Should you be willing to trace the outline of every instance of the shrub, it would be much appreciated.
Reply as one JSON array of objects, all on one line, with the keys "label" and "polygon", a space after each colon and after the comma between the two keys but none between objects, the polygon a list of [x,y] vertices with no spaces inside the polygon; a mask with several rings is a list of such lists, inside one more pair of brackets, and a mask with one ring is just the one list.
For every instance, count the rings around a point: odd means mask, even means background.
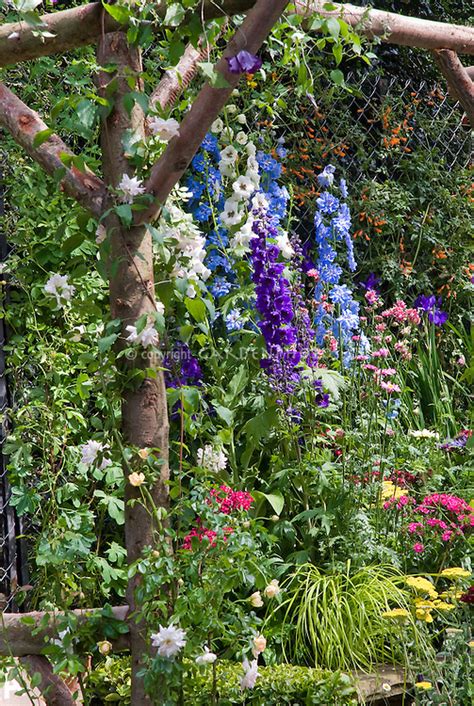
[{"label": "shrub", "polygon": [[[331,673],[308,667],[288,665],[275,665],[259,668],[259,675],[254,689],[242,691],[239,684],[243,673],[242,665],[229,662],[220,662],[216,664],[215,677],[212,667],[199,668],[187,661],[183,689],[183,703],[195,706],[207,706],[215,702],[222,706],[232,706],[236,704],[258,705],[263,704],[305,704],[317,706],[328,706],[332,704],[347,706],[356,704],[355,690],[348,676],[339,672]],[[130,666],[128,657],[108,657],[105,662],[93,671],[87,681],[85,703],[89,706],[97,706],[104,703],[119,703],[124,706],[130,703]]]}]

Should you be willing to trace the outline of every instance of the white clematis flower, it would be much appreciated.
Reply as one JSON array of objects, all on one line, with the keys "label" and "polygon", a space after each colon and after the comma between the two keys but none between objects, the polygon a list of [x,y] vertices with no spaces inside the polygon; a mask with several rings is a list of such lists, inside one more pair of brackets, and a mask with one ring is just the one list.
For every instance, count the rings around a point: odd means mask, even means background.
[{"label": "white clematis flower", "polygon": [[209,650],[210,649],[205,645],[203,654],[196,657],[195,662],[200,666],[209,664],[213,664],[217,659],[217,655]]},{"label": "white clematis flower", "polygon": [[[90,440],[81,446],[81,463],[90,466],[96,464],[98,456],[108,450],[108,445],[95,440]],[[100,471],[111,465],[111,460],[104,457],[99,466]]]},{"label": "white clematis flower", "polygon": [[168,142],[175,137],[179,136],[179,123],[174,119],[163,119],[158,117],[154,117],[149,120],[149,125],[150,129],[154,135],[158,136],[159,139],[164,142]]},{"label": "white clematis flower", "polygon": [[258,675],[258,666],[257,659],[251,660],[253,661],[249,663],[247,659],[245,659],[242,664],[244,671],[244,675],[241,680],[241,689],[254,688]]},{"label": "white clematis flower", "polygon": [[186,644],[186,633],[184,630],[171,625],[168,627],[159,626],[159,632],[151,635],[152,642],[152,646],[158,648],[157,652],[160,657],[172,658],[177,655]]},{"label": "white clematis flower", "polygon": [[122,196],[121,200],[125,203],[133,203],[134,197],[144,193],[146,188],[142,185],[142,181],[135,177],[130,177],[126,174],[123,174],[122,178],[117,187],[118,190],[122,191]]},{"label": "white clematis flower", "polygon": [[139,334],[137,331],[137,327],[130,325],[126,326],[126,330],[129,334],[126,340],[131,343],[136,343],[140,344],[145,348],[158,345],[159,337],[158,333],[152,324],[148,324]]},{"label": "white clematis flower", "polygon": [[75,286],[68,284],[68,275],[53,274],[48,280],[45,285],[44,288],[45,293],[56,297],[58,307],[63,307],[66,302],[70,301],[75,291]]}]

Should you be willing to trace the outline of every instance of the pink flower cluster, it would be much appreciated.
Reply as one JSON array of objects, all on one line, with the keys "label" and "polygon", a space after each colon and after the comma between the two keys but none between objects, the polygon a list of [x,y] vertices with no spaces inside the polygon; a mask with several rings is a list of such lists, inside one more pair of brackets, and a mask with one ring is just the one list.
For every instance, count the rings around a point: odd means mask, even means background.
[{"label": "pink flower cluster", "polygon": [[[216,546],[217,531],[206,529],[201,526],[200,520],[198,520],[198,527],[194,527],[184,538],[183,543],[183,549],[188,550],[192,550],[192,541],[196,536],[201,543],[204,539],[208,539],[210,548]],[[233,529],[230,527],[223,527],[224,535],[224,540],[226,540],[228,535],[232,533]]]},{"label": "pink flower cluster", "polygon": [[397,499],[392,498],[383,505],[386,510],[395,507],[400,510],[405,508],[404,515],[413,517],[407,527],[407,533],[418,540],[411,546],[414,552],[420,554],[424,553],[426,544],[437,540],[446,543],[452,541],[457,537],[464,536],[474,528],[474,509],[463,499],[456,496],[442,493],[435,493],[425,497],[418,505],[413,498],[406,496]]},{"label": "pink flower cluster", "polygon": [[[248,511],[254,501],[253,497],[247,491],[235,491],[228,486],[222,484],[219,488],[211,489],[207,503],[215,508],[215,510],[224,514],[229,515],[236,511]],[[197,518],[197,526],[192,528],[190,532],[184,537],[182,548],[186,550],[192,550],[192,539],[197,537],[200,543],[207,538],[210,547],[216,547],[218,532],[204,527],[203,527],[201,519]],[[234,531],[232,527],[227,526],[223,528],[224,536],[224,541],[226,541],[228,536]]]},{"label": "pink flower cluster", "polygon": [[254,501],[253,497],[247,491],[235,491],[226,485],[222,485],[217,489],[212,489],[210,493],[212,500],[216,502],[219,506],[219,511],[225,514],[230,514],[234,511],[244,510],[248,511]]},{"label": "pink flower cluster", "polygon": [[402,300],[397,300],[394,306],[382,312],[382,316],[386,318],[392,318],[399,323],[409,322],[414,325],[419,325],[421,321],[420,315],[417,309],[408,307],[406,303]]}]

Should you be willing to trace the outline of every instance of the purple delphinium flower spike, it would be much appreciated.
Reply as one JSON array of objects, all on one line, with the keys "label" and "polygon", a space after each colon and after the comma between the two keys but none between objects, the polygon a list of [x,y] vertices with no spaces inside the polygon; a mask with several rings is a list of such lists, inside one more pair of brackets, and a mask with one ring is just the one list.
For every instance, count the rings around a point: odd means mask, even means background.
[{"label": "purple delphinium flower spike", "polygon": [[262,59],[256,55],[244,50],[240,50],[235,56],[225,58],[228,64],[229,71],[234,74],[239,74],[243,73],[254,74],[262,67]]}]

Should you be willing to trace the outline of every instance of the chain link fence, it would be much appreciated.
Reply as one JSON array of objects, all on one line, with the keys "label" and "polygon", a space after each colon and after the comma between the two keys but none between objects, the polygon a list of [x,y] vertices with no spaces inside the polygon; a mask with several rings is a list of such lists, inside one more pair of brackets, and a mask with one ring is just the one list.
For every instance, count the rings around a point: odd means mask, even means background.
[{"label": "chain link fence", "polygon": [[[337,167],[337,173],[345,177],[354,193],[354,186],[369,181],[397,181],[412,161],[422,153],[424,158],[442,165],[447,171],[468,166],[472,160],[472,136],[471,129],[461,107],[449,97],[442,87],[427,81],[402,78],[375,70],[369,70],[362,75],[349,74],[345,80],[351,91],[344,92],[336,87],[322,84],[314,96],[307,94],[301,105],[301,113],[291,118],[286,113],[272,124],[278,137],[283,140],[288,152],[285,162],[289,182],[293,184],[295,201],[301,221],[311,221],[315,199],[319,191],[317,175],[329,162]],[[269,121],[263,118],[261,122],[267,125]]]}]

